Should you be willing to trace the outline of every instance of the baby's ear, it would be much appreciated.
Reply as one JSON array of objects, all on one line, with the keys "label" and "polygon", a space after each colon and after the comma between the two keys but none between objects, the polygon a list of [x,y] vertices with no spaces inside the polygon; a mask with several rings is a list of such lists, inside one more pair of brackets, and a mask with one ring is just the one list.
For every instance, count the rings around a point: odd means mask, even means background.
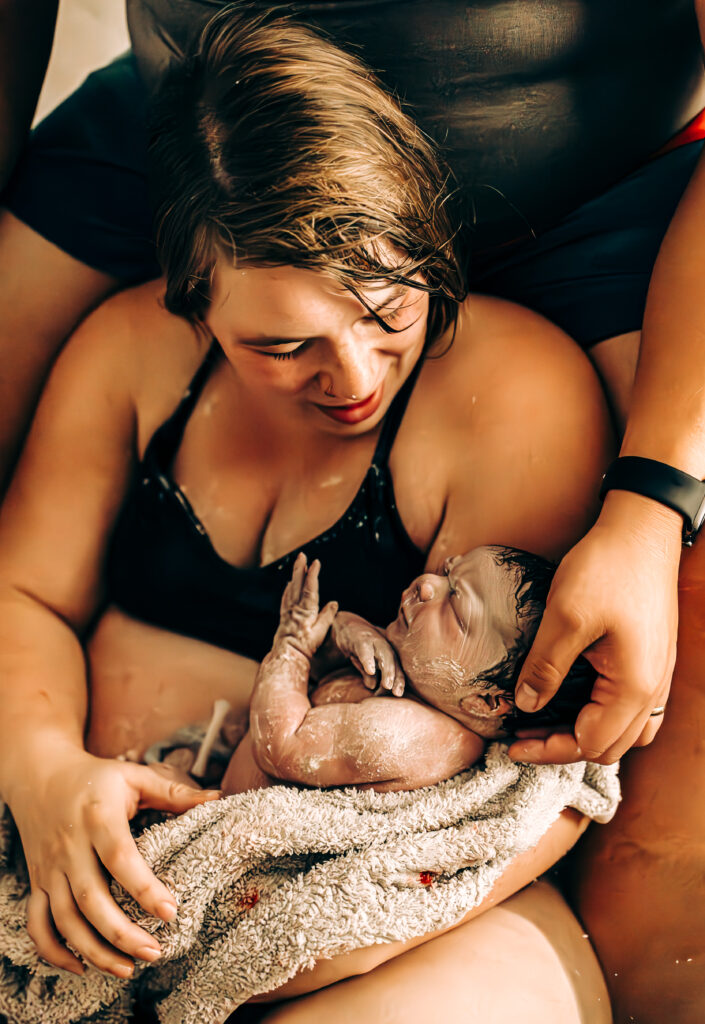
[{"label": "baby's ear", "polygon": [[460,708],[467,713],[493,717],[498,719],[502,718],[515,709],[512,695],[501,692],[497,693],[479,691],[461,698]]}]

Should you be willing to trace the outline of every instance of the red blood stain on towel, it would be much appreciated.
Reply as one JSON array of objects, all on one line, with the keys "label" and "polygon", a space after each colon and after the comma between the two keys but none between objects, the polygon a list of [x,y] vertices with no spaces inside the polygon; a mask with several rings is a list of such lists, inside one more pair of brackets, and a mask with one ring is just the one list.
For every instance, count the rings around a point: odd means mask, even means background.
[{"label": "red blood stain on towel", "polygon": [[256,888],[245,893],[238,901],[237,908],[243,911],[247,911],[251,909],[259,902],[260,895]]},{"label": "red blood stain on towel", "polygon": [[424,871],[419,874],[419,880],[422,885],[428,886],[432,885],[435,879],[434,873],[429,871]]}]

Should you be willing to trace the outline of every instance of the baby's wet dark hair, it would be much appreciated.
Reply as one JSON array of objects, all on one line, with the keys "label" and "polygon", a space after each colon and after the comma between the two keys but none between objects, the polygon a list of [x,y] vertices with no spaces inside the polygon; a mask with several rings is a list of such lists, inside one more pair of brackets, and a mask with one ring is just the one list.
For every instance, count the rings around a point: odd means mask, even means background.
[{"label": "baby's wet dark hair", "polygon": [[[513,696],[521,669],[537,631],[557,566],[547,559],[524,550],[503,546],[491,546],[497,565],[513,567],[517,575],[516,605],[517,615],[522,627],[519,638],[502,660],[481,676],[478,681],[487,687],[494,686]],[[534,713],[526,713],[516,708],[503,719],[508,732],[527,727],[573,725],[580,711],[589,700],[597,674],[585,657],[580,656],[574,663],[556,694],[544,708]]]}]

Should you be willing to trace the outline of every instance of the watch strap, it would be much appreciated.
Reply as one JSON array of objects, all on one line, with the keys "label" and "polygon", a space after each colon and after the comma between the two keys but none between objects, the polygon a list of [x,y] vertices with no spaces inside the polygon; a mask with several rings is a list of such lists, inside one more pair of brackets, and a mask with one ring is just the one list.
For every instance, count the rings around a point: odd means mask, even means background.
[{"label": "watch strap", "polygon": [[617,459],[610,465],[603,478],[600,493],[601,500],[609,490],[624,490],[643,495],[664,504],[682,515],[684,520],[683,542],[691,546],[705,517],[705,482],[662,462],[636,456],[625,456]]}]

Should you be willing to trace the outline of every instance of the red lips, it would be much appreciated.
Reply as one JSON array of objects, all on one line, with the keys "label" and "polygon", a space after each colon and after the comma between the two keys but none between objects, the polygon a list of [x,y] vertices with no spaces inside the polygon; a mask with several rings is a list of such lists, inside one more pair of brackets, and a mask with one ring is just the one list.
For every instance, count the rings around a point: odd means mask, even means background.
[{"label": "red lips", "polygon": [[374,392],[367,398],[360,402],[341,406],[330,406],[318,405],[319,409],[328,417],[341,423],[350,424],[360,423],[374,414],[381,404],[384,388],[383,381]]}]

